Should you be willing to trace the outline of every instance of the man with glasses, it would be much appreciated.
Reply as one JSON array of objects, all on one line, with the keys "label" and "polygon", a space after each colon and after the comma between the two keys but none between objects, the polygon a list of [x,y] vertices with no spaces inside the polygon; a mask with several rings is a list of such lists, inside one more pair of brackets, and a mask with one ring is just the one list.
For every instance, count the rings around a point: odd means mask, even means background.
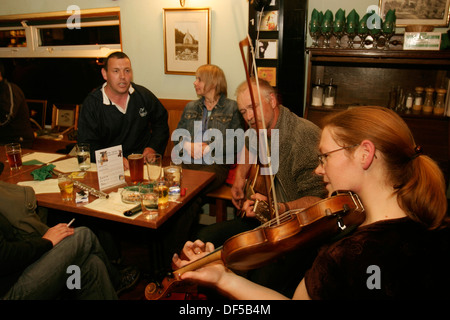
[{"label": "man with glasses", "polygon": [[[247,82],[241,83],[236,92],[238,107],[249,126],[256,129],[258,120],[258,127],[267,129],[269,141],[274,131],[278,129],[279,141],[279,150],[271,150],[273,158],[273,152],[279,152],[278,156],[279,162],[278,169],[274,177],[274,183],[278,205],[278,210],[280,214],[291,209],[297,209],[309,207],[327,195],[323,182],[318,175],[313,174],[318,164],[317,158],[320,135],[320,129],[313,123],[292,113],[289,109],[279,104],[275,90],[266,81],[258,79],[261,96],[261,107],[264,117],[261,116],[256,79],[252,79],[252,85],[257,107],[256,116],[253,111],[249,88]],[[238,161],[236,176],[232,189],[233,202],[237,208],[245,212],[245,217],[214,224],[203,228],[196,237],[204,242],[211,242],[217,247],[233,235],[254,229],[262,223],[255,218],[254,207],[255,199],[267,199],[263,195],[257,194],[248,199],[244,198],[246,179],[253,164]],[[301,256],[297,251],[282,257],[276,262],[254,271],[248,272],[247,277],[253,281],[289,295],[295,288],[294,284],[298,283],[296,278],[302,275],[299,270],[307,267],[309,252]],[[242,152],[243,156],[251,154],[251,149],[247,145]],[[295,267],[296,273],[291,269]],[[301,261],[297,261],[301,257]]]}]

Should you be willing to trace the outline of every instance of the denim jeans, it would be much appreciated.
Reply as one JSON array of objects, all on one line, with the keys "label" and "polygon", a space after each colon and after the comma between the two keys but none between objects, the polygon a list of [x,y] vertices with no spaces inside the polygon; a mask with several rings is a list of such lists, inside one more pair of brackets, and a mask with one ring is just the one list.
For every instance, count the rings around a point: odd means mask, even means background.
[{"label": "denim jeans", "polygon": [[[65,238],[31,265],[27,267],[14,285],[2,299],[20,300],[21,299],[30,300],[37,299],[41,300],[48,299],[63,299],[67,297],[86,300],[107,300],[118,299],[110,277],[113,271],[103,250],[98,240],[92,231],[85,227],[80,227],[75,229],[74,235]],[[66,282],[74,273],[66,269],[71,265],[77,265],[80,269],[80,289],[68,289]]]}]

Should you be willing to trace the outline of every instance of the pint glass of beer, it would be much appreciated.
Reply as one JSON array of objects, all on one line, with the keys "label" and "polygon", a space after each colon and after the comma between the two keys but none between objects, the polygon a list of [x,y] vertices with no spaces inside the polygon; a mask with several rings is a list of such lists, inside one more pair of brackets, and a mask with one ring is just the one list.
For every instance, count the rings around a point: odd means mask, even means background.
[{"label": "pint glass of beer", "polygon": [[130,177],[133,184],[141,183],[143,180],[144,158],[142,154],[132,154],[128,156],[128,160],[130,173]]},{"label": "pint glass of beer", "polygon": [[20,169],[22,167],[21,146],[19,143],[10,143],[5,145],[6,153],[10,168],[12,170]]}]

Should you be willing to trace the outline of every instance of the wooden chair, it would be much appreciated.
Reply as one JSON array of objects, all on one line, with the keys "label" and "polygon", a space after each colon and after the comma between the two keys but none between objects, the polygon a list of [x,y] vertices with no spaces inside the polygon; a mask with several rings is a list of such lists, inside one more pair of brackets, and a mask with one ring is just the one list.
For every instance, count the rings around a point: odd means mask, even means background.
[{"label": "wooden chair", "polygon": [[216,222],[221,222],[227,220],[227,203],[230,203],[232,199],[231,191],[231,187],[227,184],[223,184],[222,186],[215,190],[207,194],[207,197],[212,198],[213,202],[209,204],[210,215],[216,215]]},{"label": "wooden chair", "polygon": [[48,101],[46,100],[30,99],[26,99],[26,103],[27,103],[30,115],[30,120],[32,124],[32,128],[33,127],[37,128],[37,130],[42,130],[44,127],[45,129],[46,113]]},{"label": "wooden chair", "polygon": [[52,115],[52,131],[55,131],[63,135],[67,133],[72,130],[77,130],[79,113],[80,106],[77,104],[53,104]]}]

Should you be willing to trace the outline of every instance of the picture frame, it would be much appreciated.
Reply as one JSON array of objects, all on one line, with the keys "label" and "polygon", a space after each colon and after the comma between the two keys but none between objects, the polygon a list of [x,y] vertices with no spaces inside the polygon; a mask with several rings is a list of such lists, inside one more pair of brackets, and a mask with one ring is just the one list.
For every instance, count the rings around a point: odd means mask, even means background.
[{"label": "picture frame", "polygon": [[195,75],[196,69],[202,65],[210,63],[211,27],[211,15],[210,8],[165,8],[163,16],[164,44],[164,61],[166,74],[191,75]]},{"label": "picture frame", "polygon": [[404,27],[408,25],[427,25],[437,27],[448,27],[450,14],[449,8],[450,0],[430,0],[425,4],[419,1],[414,2],[407,0],[379,0],[379,7],[383,20],[387,12],[391,9],[395,9],[396,17],[397,27]]},{"label": "picture frame", "polygon": [[278,23],[278,10],[273,10],[271,11],[257,12],[256,19],[257,19],[256,28],[257,31],[277,31],[279,30]]},{"label": "picture frame", "polygon": [[52,129],[57,128],[58,130],[68,128],[72,128],[77,129],[79,112],[79,104],[53,104],[52,115]]},{"label": "picture frame", "polygon": [[256,45],[256,58],[259,59],[277,59],[278,57],[278,40],[274,39],[258,39]]},{"label": "picture frame", "polygon": [[257,70],[258,78],[265,80],[273,87],[276,87],[276,82],[277,78],[276,77],[276,67],[257,67]]}]

